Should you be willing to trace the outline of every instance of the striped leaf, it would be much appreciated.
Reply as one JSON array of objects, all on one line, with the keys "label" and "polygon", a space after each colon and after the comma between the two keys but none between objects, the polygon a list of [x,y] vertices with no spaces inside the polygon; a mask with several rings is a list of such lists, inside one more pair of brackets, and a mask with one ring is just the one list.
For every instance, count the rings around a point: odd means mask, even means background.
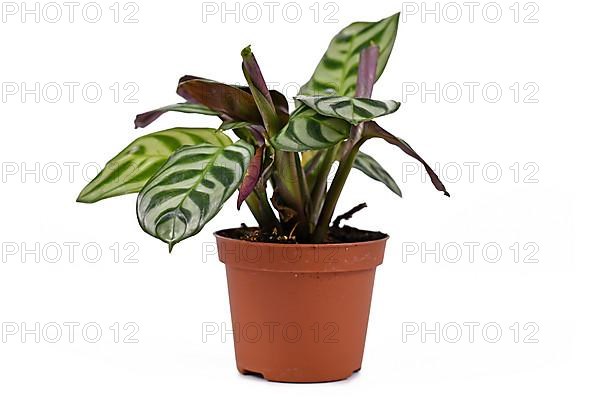
[{"label": "striped leaf", "polygon": [[192,145],[204,143],[223,146],[231,143],[230,139],[220,131],[209,128],[174,128],[168,130],[152,133],[141,137],[135,140],[111,160],[107,164],[103,170],[81,191],[77,201],[87,203],[91,203],[107,198],[125,194],[138,192],[152,175],[164,164],[171,154],[183,145]]},{"label": "striped leaf", "polygon": [[301,106],[291,115],[288,124],[272,139],[271,143],[276,149],[291,152],[296,152],[321,149],[330,147],[347,138],[350,131],[350,125],[344,120],[325,116],[306,106]]},{"label": "striped leaf", "polygon": [[223,145],[203,144],[183,147],[173,154],[155,175],[147,183],[138,195],[137,208],[138,221],[144,231],[168,244],[170,252],[175,244],[198,233],[208,221],[212,219],[221,208],[225,201],[231,196],[241,183],[254,152],[253,146],[241,140],[233,144]]},{"label": "striped leaf", "polygon": [[400,189],[394,180],[386,170],[372,157],[364,153],[359,151],[353,165],[353,167],[361,171],[371,178],[384,184],[393,192],[399,196],[403,197]]},{"label": "striped leaf", "polygon": [[310,80],[300,89],[300,94],[307,95],[330,95],[351,96],[355,95],[360,52],[371,44],[377,45],[379,49],[379,57],[377,65],[376,80],[381,75],[386,65],[394,44],[398,25],[399,14],[395,14],[378,22],[356,22],[350,25],[337,34],[330,43],[328,48],[314,72]]},{"label": "striped leaf", "polygon": [[384,115],[390,114],[398,110],[400,103],[392,100],[384,101],[380,101],[367,98],[354,98],[342,96],[306,96],[300,95],[295,98],[300,101],[320,114],[332,117],[341,118],[356,126],[361,122],[368,121]]},{"label": "striped leaf", "polygon": [[219,113],[199,104],[185,103],[174,104],[150,111],[137,115],[135,121],[135,128],[143,128],[149,125],[161,116],[167,112],[172,111],[186,113],[193,113],[218,116]]}]

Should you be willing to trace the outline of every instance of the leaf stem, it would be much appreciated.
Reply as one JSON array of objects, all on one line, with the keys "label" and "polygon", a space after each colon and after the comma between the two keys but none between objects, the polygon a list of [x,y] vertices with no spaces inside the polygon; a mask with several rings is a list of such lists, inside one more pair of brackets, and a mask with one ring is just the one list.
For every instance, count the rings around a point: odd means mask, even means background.
[{"label": "leaf stem", "polygon": [[327,149],[324,157],[320,164],[319,169],[311,194],[313,206],[312,212],[310,216],[311,232],[318,222],[319,215],[323,206],[325,198],[327,186],[327,181],[332,166],[337,154],[339,145],[335,145]]},{"label": "leaf stem", "polygon": [[269,232],[273,231],[275,228],[279,232],[281,228],[278,220],[268,202],[265,189],[254,188],[256,189],[247,197],[245,201],[254,217],[258,223],[260,227]]},{"label": "leaf stem", "polygon": [[318,222],[312,239],[314,243],[321,243],[325,241],[327,237],[329,229],[329,225],[333,215],[336,206],[342,191],[353,165],[355,159],[358,153],[360,147],[366,139],[360,139],[352,148],[345,158],[341,162],[330,188],[327,194],[323,208],[320,214]]}]

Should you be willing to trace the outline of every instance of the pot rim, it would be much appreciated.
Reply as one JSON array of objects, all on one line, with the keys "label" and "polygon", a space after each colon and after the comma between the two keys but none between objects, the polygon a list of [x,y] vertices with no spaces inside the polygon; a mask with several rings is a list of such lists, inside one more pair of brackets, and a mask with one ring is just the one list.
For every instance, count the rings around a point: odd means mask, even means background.
[{"label": "pot rim", "polygon": [[287,247],[322,248],[330,247],[329,248],[341,247],[344,248],[350,247],[363,246],[387,241],[391,237],[387,234],[383,234],[382,232],[383,238],[367,241],[351,242],[329,243],[278,243],[254,241],[250,241],[229,237],[222,234],[224,232],[237,230],[241,228],[228,228],[213,232],[214,236],[223,240],[246,243],[252,245],[263,247]]}]

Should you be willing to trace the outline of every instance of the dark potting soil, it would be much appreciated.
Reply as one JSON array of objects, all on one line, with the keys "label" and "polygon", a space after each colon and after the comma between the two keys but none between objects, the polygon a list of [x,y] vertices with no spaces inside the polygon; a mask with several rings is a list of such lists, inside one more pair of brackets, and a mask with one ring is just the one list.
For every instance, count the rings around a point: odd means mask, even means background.
[{"label": "dark potting soil", "polygon": [[[302,244],[293,237],[262,231],[259,228],[243,226],[235,229],[229,229],[218,232],[219,235],[230,238],[255,242],[290,244]],[[347,225],[342,227],[332,226],[329,231],[328,237],[325,243],[346,243],[363,242],[384,239],[387,235],[381,232],[361,230]]]}]

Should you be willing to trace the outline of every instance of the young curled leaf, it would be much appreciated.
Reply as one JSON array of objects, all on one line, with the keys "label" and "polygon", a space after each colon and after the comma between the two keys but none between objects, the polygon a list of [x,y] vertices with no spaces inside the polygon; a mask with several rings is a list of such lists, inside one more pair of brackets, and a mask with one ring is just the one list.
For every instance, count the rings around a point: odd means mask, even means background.
[{"label": "young curled leaf", "polygon": [[242,68],[244,75],[261,116],[268,135],[271,136],[286,123],[279,120],[275,106],[257,61],[249,46],[242,50],[241,54],[243,59]]}]

